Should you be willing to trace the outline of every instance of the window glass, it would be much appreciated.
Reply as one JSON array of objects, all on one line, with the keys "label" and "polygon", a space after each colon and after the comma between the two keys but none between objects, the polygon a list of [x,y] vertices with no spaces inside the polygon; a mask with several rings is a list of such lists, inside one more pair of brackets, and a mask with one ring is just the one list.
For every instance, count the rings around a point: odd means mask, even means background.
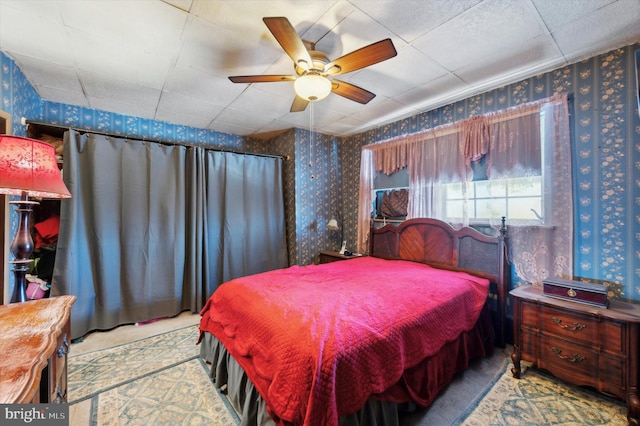
[{"label": "window glass", "polygon": [[[512,220],[518,220],[537,223],[544,223],[542,204],[542,176],[532,176],[495,180],[486,180],[468,183],[468,216],[471,222],[475,221],[480,222],[505,216]],[[463,200],[461,183],[444,184],[443,199],[445,206],[445,216],[449,219],[462,219]]]},{"label": "window glass", "polygon": [[525,197],[523,198],[510,198],[508,201],[508,205],[509,217],[513,217],[517,219],[536,221],[541,221],[542,217],[541,216],[542,209],[541,208],[541,197]]},{"label": "window glass", "polygon": [[477,198],[485,198],[506,197],[506,180],[484,180],[486,181],[475,182],[472,186],[476,188],[477,192]]},{"label": "window glass", "polygon": [[532,176],[534,177],[515,178],[506,180],[508,181],[509,195],[511,196],[540,196],[542,192],[541,189],[541,180],[540,176]]},{"label": "window glass", "polygon": [[502,216],[512,217],[511,215],[507,216],[507,199],[504,197],[500,198],[482,199],[476,199],[476,206],[475,219],[487,219],[498,218]]},{"label": "window glass", "polygon": [[462,217],[463,207],[463,201],[461,200],[448,200],[446,203],[446,215],[447,217],[456,218],[460,218]]}]

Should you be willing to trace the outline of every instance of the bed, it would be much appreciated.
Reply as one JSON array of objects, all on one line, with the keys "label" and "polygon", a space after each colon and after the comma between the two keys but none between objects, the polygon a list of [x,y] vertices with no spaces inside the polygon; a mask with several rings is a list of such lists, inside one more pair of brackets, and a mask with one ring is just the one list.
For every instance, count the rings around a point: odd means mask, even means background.
[{"label": "bed", "polygon": [[209,299],[201,312],[200,334],[201,356],[211,367],[211,376],[239,414],[243,425],[398,425],[403,411],[416,406],[428,406],[459,370],[467,368],[471,359],[491,354],[495,345],[504,346],[504,300],[510,274],[506,257],[506,228],[503,222],[497,236],[491,237],[470,228],[454,229],[446,223],[433,219],[410,219],[397,226],[391,225],[371,230],[369,256],[319,265],[297,266],[235,279],[221,285]]}]

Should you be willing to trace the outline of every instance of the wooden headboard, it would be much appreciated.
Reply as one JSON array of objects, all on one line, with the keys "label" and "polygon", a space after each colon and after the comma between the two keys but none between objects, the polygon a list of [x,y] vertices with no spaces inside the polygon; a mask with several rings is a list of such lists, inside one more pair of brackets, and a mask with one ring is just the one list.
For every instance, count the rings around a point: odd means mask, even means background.
[{"label": "wooden headboard", "polygon": [[488,236],[472,228],[466,227],[456,230],[447,223],[436,219],[424,218],[406,220],[398,226],[390,224],[378,229],[371,228],[369,255],[382,258],[408,260],[431,265],[439,268],[465,272],[488,279],[492,282],[490,300],[494,326],[496,330],[496,345],[503,347],[505,343],[505,299],[509,288],[511,275],[507,257],[506,242],[507,237],[504,217],[497,237]]}]

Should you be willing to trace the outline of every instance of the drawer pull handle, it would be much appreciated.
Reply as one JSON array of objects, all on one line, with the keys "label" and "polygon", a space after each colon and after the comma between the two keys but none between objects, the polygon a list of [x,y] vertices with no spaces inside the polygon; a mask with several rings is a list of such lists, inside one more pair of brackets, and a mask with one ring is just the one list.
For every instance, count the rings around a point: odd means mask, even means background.
[{"label": "drawer pull handle", "polygon": [[568,325],[562,324],[562,319],[560,319],[556,317],[552,317],[551,319],[553,323],[564,329],[571,331],[579,331],[586,328],[586,325],[581,323],[575,322],[571,325]]},{"label": "drawer pull handle", "polygon": [[551,349],[558,357],[571,363],[577,363],[585,360],[585,357],[582,356],[574,353],[572,358],[562,355],[562,350],[558,348],[554,347],[551,347]]},{"label": "drawer pull handle", "polygon": [[65,401],[65,397],[62,391],[60,382],[57,384],[56,395],[56,399],[52,402],[55,403],[64,403]]},{"label": "drawer pull handle", "polygon": [[62,357],[69,353],[70,347],[70,346],[67,339],[67,335],[65,334],[63,338],[63,340],[62,344],[57,350],[57,354],[60,359]]}]

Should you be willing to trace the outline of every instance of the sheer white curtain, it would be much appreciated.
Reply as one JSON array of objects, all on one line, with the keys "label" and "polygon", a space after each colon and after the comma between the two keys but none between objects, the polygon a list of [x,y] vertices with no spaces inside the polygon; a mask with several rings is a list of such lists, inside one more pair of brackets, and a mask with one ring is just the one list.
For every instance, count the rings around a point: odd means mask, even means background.
[{"label": "sheer white curtain", "polygon": [[375,172],[373,151],[363,149],[361,153],[360,187],[359,198],[358,224],[357,235],[357,249],[359,253],[365,253],[367,250],[367,242],[370,226],[372,202],[373,202],[373,193]]},{"label": "sheer white curtain", "polygon": [[360,203],[359,222],[359,250],[365,250],[370,217],[373,176],[378,172],[389,174],[407,166],[409,175],[409,193],[408,218],[423,217],[445,218],[440,196],[444,184],[456,182],[461,183],[462,197],[462,211],[455,215],[463,219],[453,226],[469,225],[467,196],[468,186],[472,179],[471,163],[486,156],[487,174],[490,179],[541,175],[546,185],[543,190],[544,204],[556,208],[547,208],[553,219],[547,218],[543,226],[510,221],[510,254],[519,276],[525,281],[536,283],[551,275],[567,276],[572,274],[572,209],[564,206],[572,206],[571,166],[567,96],[559,95],[547,99],[492,113],[417,133],[362,147],[362,171],[368,176],[366,185],[361,181],[361,198],[368,195],[367,204]]},{"label": "sheer white curtain", "polygon": [[567,95],[553,97],[541,105],[540,116],[543,121],[541,127],[543,168],[542,173],[544,204],[553,208],[546,208],[547,217],[544,226],[511,225],[509,231],[511,255],[518,276],[528,283],[539,284],[546,278],[552,276],[573,277],[573,194],[569,119]]}]

